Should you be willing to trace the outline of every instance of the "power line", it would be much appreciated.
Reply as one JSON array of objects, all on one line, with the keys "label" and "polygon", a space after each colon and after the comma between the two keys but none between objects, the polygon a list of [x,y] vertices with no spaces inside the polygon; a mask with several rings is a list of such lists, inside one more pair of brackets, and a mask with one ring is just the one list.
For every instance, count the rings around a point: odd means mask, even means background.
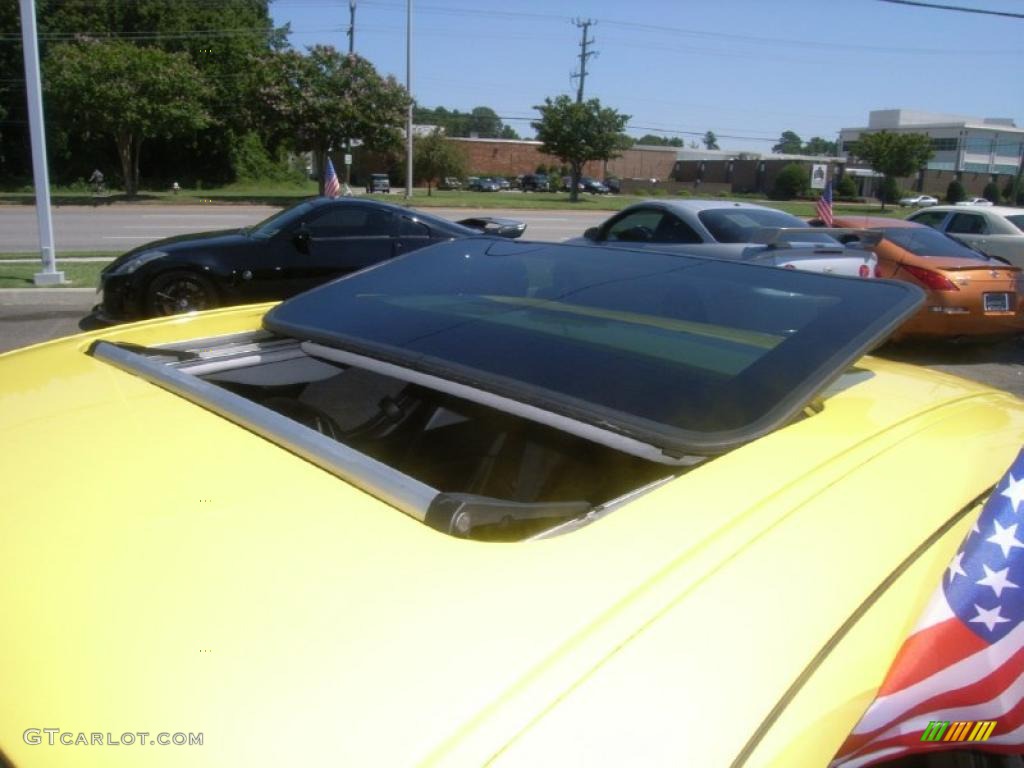
[{"label": "power line", "polygon": [[1024,14],[1010,12],[971,8],[961,6],[957,6],[920,2],[917,0],[878,0],[881,2],[900,5],[919,7],[937,10],[943,10],[967,13],[998,16],[1011,18],[1024,19]]}]

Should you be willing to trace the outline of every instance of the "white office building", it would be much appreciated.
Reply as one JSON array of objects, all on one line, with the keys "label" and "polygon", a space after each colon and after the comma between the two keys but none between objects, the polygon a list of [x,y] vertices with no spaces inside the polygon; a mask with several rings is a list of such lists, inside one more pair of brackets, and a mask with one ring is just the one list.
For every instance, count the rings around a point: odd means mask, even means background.
[{"label": "white office building", "polygon": [[1003,174],[1015,174],[1024,156],[1024,128],[1018,128],[1011,118],[983,118],[922,112],[903,109],[889,109],[870,112],[868,126],[841,129],[839,139],[840,155],[848,159],[852,145],[862,134],[883,131],[902,133],[924,133],[930,137],[934,154],[927,166],[927,170]]}]

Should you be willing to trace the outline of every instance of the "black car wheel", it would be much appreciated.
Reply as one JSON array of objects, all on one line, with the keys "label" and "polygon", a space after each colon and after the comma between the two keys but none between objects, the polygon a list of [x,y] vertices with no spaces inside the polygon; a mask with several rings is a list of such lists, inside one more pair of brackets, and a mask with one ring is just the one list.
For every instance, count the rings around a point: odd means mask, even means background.
[{"label": "black car wheel", "polygon": [[146,292],[145,308],[148,316],[165,316],[215,308],[218,304],[217,292],[212,283],[206,278],[196,273],[184,271],[172,271],[157,276],[150,284]]}]

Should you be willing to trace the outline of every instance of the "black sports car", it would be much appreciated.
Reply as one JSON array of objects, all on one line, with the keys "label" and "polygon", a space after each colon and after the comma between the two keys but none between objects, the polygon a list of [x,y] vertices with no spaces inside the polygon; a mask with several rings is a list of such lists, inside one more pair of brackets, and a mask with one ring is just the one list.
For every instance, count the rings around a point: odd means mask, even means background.
[{"label": "black sports car", "polygon": [[526,231],[524,222],[481,216],[458,223],[402,207],[369,200],[316,198],[296,204],[247,229],[177,236],[138,247],[116,259],[101,274],[102,301],[93,312],[99,320],[116,321],[181,313],[229,305],[287,298],[329,280],[436,242],[483,234],[514,238]]}]

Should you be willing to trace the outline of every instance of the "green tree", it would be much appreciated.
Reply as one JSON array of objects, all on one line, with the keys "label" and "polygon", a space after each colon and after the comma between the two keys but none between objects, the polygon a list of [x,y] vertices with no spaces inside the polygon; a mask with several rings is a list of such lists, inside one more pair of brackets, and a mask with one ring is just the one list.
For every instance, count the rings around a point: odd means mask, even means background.
[{"label": "green tree", "polygon": [[[885,131],[862,134],[852,149],[852,154],[868,163],[872,169],[884,175],[887,179],[908,176],[916,172],[932,157],[931,140],[926,134],[914,133],[893,133]],[[883,210],[887,200],[883,197]]]},{"label": "green tree", "polygon": [[806,168],[799,163],[789,163],[782,168],[776,178],[773,187],[773,197],[777,199],[788,200],[802,195],[808,183],[808,173]]},{"label": "green tree", "polygon": [[92,132],[112,138],[116,144],[127,195],[136,195],[140,177],[139,160],[141,146],[145,140],[187,135],[209,124],[210,118],[205,105],[212,92],[184,53],[172,54],[153,48],[139,47],[122,41],[63,44],[54,47],[47,58],[45,82],[53,109],[80,132]]},{"label": "green tree", "polygon": [[1000,204],[1000,194],[998,186],[994,181],[990,181],[984,188],[982,196],[994,204]]},{"label": "green tree", "polygon": [[705,134],[702,140],[707,150],[718,150],[719,148],[716,135],[712,131],[708,130]]},{"label": "green tree", "polygon": [[837,143],[834,141],[829,141],[820,137],[814,136],[800,149],[800,154],[809,155],[835,156],[837,153]]},{"label": "green tree", "polygon": [[786,130],[782,133],[778,142],[772,148],[772,153],[791,154],[800,154],[803,144],[802,140],[795,132]]},{"label": "green tree", "polygon": [[603,107],[596,97],[579,104],[565,94],[553,98],[547,97],[544,104],[535,107],[541,114],[541,118],[531,124],[542,144],[541,151],[559,158],[571,167],[570,201],[578,201],[578,185],[583,165],[590,160],[608,160],[618,156],[622,147],[622,135],[630,116],[618,113],[615,109]]},{"label": "green tree", "polygon": [[408,93],[392,76],[382,77],[369,61],[357,55],[344,54],[329,46],[310,47],[307,56],[291,50],[275,54],[270,59],[262,91],[268,107],[293,134],[298,149],[311,150],[324,157],[332,147],[340,147],[348,140],[358,140],[370,151],[391,152],[400,147],[403,126],[410,101]]},{"label": "green tree", "polygon": [[836,186],[836,195],[839,197],[855,197],[858,192],[856,182],[848,175],[844,175],[839,181]]},{"label": "green tree", "polygon": [[428,196],[432,196],[432,185],[438,180],[448,176],[461,177],[465,176],[468,163],[465,153],[456,143],[449,141],[438,126],[430,135],[414,140],[414,170],[416,178],[427,181]]},{"label": "green tree", "polygon": [[895,203],[901,198],[902,194],[899,184],[893,176],[885,176],[881,183],[878,196],[884,206],[887,203]]},{"label": "green tree", "polygon": [[670,138],[658,136],[651,134],[647,134],[635,140],[635,144],[654,146],[665,146],[680,147],[684,146],[683,140],[678,137],[672,137]]},{"label": "green tree", "polygon": [[959,180],[954,179],[949,184],[947,188],[946,197],[947,202],[954,204],[962,201],[966,199],[966,193],[962,184]]}]

